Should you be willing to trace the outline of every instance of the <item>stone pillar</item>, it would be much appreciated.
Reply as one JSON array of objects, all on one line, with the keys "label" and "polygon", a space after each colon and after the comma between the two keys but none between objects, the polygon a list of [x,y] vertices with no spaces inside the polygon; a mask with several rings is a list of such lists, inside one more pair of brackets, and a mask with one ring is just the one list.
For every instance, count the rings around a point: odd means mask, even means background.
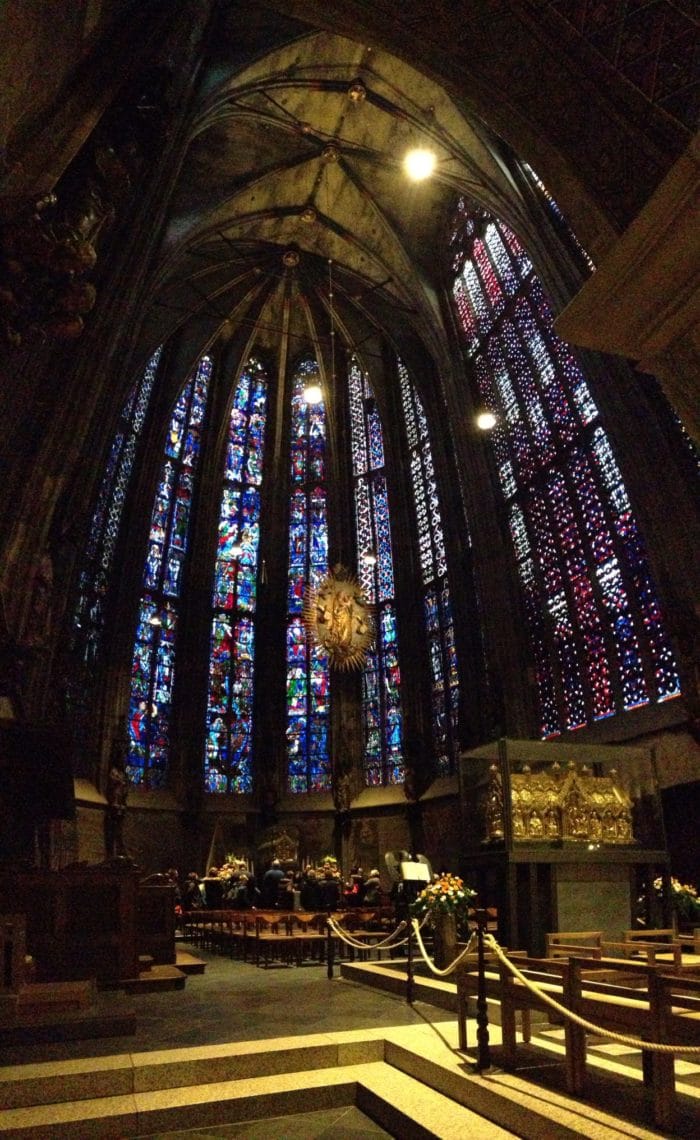
[{"label": "stone pillar", "polygon": [[555,322],[557,334],[576,345],[628,357],[637,362],[638,369],[655,375],[692,438],[700,445],[700,289],[698,285],[698,265],[700,261],[700,229],[696,223],[700,207],[700,136],[696,136],[686,152],[681,156],[631,225],[600,263],[597,270]]}]

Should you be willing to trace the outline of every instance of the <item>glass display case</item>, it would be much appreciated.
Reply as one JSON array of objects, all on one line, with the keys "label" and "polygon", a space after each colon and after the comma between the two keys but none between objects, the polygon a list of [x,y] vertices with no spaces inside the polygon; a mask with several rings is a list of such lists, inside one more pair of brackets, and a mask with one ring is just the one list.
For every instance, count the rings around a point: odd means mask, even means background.
[{"label": "glass display case", "polygon": [[653,887],[656,880],[668,881],[668,859],[653,749],[501,739],[462,754],[459,769],[463,861],[460,869],[465,880],[479,892],[481,904],[499,908],[499,937],[511,946],[542,954],[547,931],[595,929],[614,939],[636,924],[667,925],[662,893]]}]

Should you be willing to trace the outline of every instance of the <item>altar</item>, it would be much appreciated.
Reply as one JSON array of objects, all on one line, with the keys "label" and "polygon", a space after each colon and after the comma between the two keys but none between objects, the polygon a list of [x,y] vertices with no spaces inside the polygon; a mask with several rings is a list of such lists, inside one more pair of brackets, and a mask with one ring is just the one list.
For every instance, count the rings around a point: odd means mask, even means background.
[{"label": "altar", "polygon": [[460,757],[459,776],[463,856],[459,871],[467,884],[477,890],[480,904],[498,910],[498,938],[502,945],[544,955],[546,933],[561,930],[597,930],[614,942],[635,925],[669,926],[669,867],[653,749],[501,739],[465,753]]}]

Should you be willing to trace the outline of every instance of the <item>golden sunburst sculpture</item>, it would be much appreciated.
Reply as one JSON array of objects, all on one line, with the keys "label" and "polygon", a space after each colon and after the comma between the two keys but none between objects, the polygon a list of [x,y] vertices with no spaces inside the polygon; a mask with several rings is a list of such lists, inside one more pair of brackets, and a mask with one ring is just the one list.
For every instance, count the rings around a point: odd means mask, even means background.
[{"label": "golden sunburst sculpture", "polygon": [[324,578],[317,587],[307,590],[304,607],[304,619],[307,630],[312,639],[327,652],[331,666],[340,669],[360,668],[364,663],[366,652],[374,641],[374,624],[370,607],[363,594],[356,578],[342,566],[335,566],[333,573]]}]

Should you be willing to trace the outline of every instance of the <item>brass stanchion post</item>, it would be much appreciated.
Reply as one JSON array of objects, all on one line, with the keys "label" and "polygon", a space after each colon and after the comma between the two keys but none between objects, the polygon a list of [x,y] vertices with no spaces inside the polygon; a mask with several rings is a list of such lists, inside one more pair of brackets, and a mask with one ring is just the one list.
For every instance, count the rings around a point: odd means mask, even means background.
[{"label": "brass stanchion post", "polygon": [[409,914],[408,923],[407,963],[406,999],[408,1004],[413,1004],[413,991],[414,987],[413,964],[413,926],[411,917]]},{"label": "brass stanchion post", "polygon": [[327,939],[326,947],[327,967],[327,979],[333,979],[334,954],[334,944],[331,927],[330,920],[326,919]]},{"label": "brass stanchion post", "polygon": [[477,929],[477,961],[478,967],[476,1019],[477,1027],[477,1059],[475,1068],[477,1072],[483,1072],[491,1067],[489,1040],[486,989],[484,937],[487,923],[487,912],[483,907],[475,910]]}]

